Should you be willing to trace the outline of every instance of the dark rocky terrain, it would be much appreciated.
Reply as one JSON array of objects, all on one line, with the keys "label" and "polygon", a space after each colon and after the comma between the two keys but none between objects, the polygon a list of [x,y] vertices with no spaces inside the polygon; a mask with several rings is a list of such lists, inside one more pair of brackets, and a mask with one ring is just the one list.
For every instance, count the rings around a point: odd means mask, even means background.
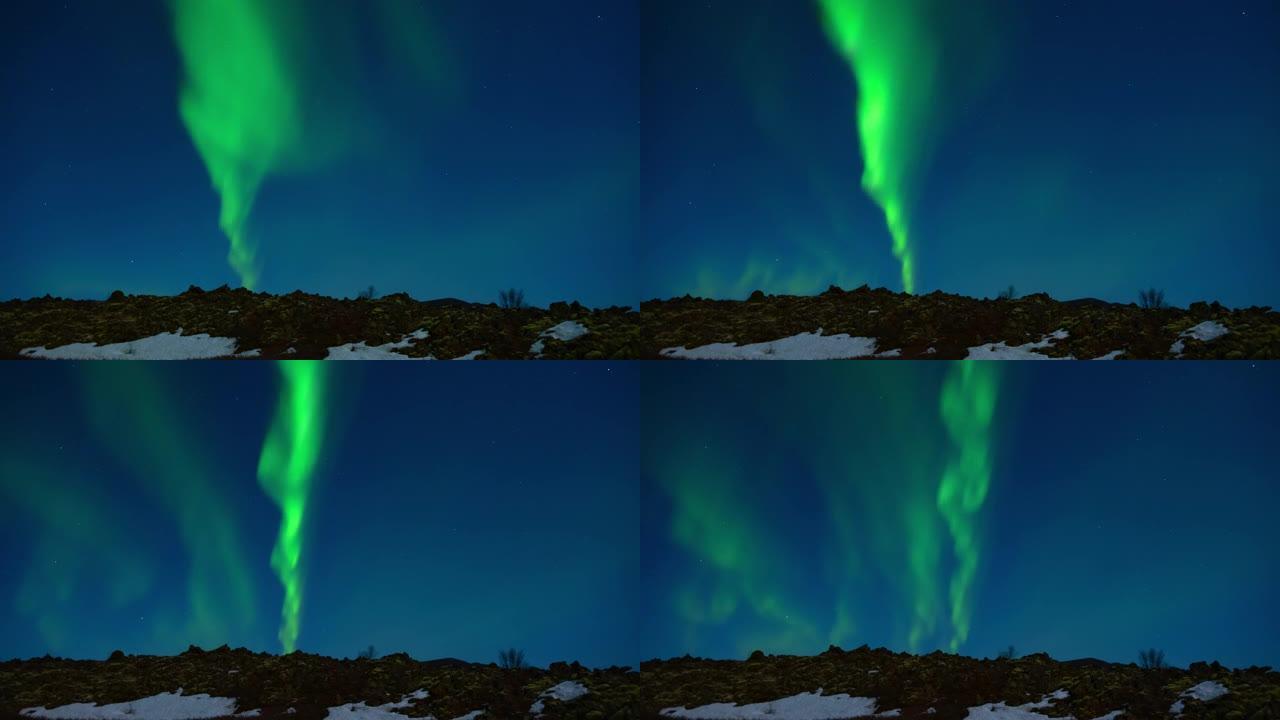
[{"label": "dark rocky terrain", "polygon": [[50,708],[77,702],[118,703],[182,689],[187,696],[200,693],[237,699],[237,712],[260,709],[262,718],[315,720],[326,717],[329,708],[362,701],[371,707],[394,702],[422,688],[428,696],[394,712],[413,717],[433,716],[447,720],[483,709],[482,718],[525,718],[543,691],[565,680],[580,682],[589,693],[567,702],[544,698],[543,719],[602,720],[632,718],[639,691],[638,674],[626,668],[588,669],[578,664],[554,663],[547,669],[504,670],[493,664],[483,665],[449,659],[420,662],[400,653],[377,659],[341,660],[298,652],[283,656],[222,647],[208,652],[195,648],[176,656],[131,656],[116,654],[104,661],[45,658],[0,662],[0,718],[18,718],[21,708],[45,706]]},{"label": "dark rocky terrain", "polygon": [[[1057,301],[1042,293],[1011,300],[986,300],[936,292],[916,296],[865,287],[846,291],[834,286],[817,296],[773,296],[757,291],[746,301],[712,300],[689,297],[648,301],[640,305],[645,334],[650,340],[646,357],[657,357],[661,349],[729,342],[741,345],[771,341],[821,328],[824,335],[844,334],[876,338],[878,351],[900,350],[903,359],[959,359],[967,356],[967,348],[1003,342],[1010,346],[1038,342],[1058,330],[1067,330],[1067,337],[1035,351],[1051,357],[1097,358],[1122,349],[1121,359],[1164,359],[1174,357],[1170,347],[1182,339],[1184,359],[1280,359],[1280,314],[1266,307],[1232,310],[1215,303],[1194,302],[1189,308],[1149,309],[1094,300]],[[1220,323],[1229,333],[1208,342],[1179,335],[1204,320]]]},{"label": "dark rocky terrain", "polygon": [[1144,670],[1135,665],[1118,665],[1090,659],[1058,662],[1041,653],[1012,660],[983,660],[938,652],[920,656],[864,647],[847,651],[834,647],[817,656],[771,656],[758,652],[745,661],[708,660],[690,657],[641,663],[644,702],[639,708],[645,717],[656,716],[664,707],[695,707],[716,702],[757,703],[823,689],[825,695],[841,693],[876,698],[878,712],[901,709],[901,717],[960,720],[967,716],[969,708],[1000,701],[1012,706],[1035,702],[1062,688],[1069,696],[1035,712],[1050,716],[1091,720],[1122,709],[1122,720],[1171,719],[1170,708],[1185,689],[1209,679],[1223,684],[1229,693],[1209,702],[1187,699],[1180,719],[1269,720],[1280,718],[1280,673],[1264,668],[1229,670],[1217,664],[1194,663],[1187,669]]},{"label": "dark rocky terrain", "polygon": [[[1058,662],[1041,653],[1015,659],[985,660],[941,653],[914,655],[864,647],[848,651],[833,647],[816,656],[770,656],[758,651],[745,660],[711,660],[691,657],[645,661],[638,672],[626,668],[588,669],[576,663],[515,670],[451,659],[417,661],[401,653],[377,659],[342,660],[302,653],[273,655],[223,647],[207,652],[194,647],[178,656],[128,656],[117,652],[105,661],[42,658],[0,662],[0,718],[18,718],[23,707],[55,707],[76,702],[119,703],[177,690],[236,699],[237,712],[259,709],[263,718],[323,719],[330,708],[364,701],[369,707],[396,702],[417,690],[427,690],[426,696],[393,711],[406,716],[450,720],[483,710],[478,718],[529,718],[531,707],[547,689],[567,680],[582,684],[589,693],[566,702],[543,697],[542,719],[629,720],[664,718],[663,709],[722,703],[760,703],[817,691],[876,699],[876,712],[900,711],[899,717],[962,720],[974,708],[997,702],[1013,707],[1037,702],[1062,689],[1067,695],[1033,710],[1043,716],[1090,720],[1109,716],[1126,720],[1171,719],[1170,706],[1182,699],[1181,720],[1280,720],[1280,674],[1264,666],[1237,670],[1199,661],[1186,669],[1149,669],[1088,659]],[[1208,702],[1182,696],[1190,688],[1206,681],[1220,683],[1228,693]]]},{"label": "dark rocky terrain", "polygon": [[[339,299],[299,292],[273,295],[223,287],[208,292],[194,287],[177,296],[129,296],[117,292],[105,301],[41,298],[0,302],[0,358],[18,358],[23,348],[55,348],[74,343],[116,344],[176,331],[234,339],[234,352],[269,359],[324,358],[329,349],[358,342],[370,347],[399,342],[394,352],[411,358],[457,359],[483,350],[478,359],[661,359],[666,348],[694,348],[714,343],[755,344],[813,332],[875,338],[877,352],[897,351],[890,356],[905,359],[961,359],[974,347],[1003,343],[1006,348],[1037,342],[1032,352],[1049,357],[1140,359],[1280,359],[1280,314],[1266,307],[1234,309],[1200,301],[1187,308],[1149,309],[1094,300],[1057,301],[1041,293],[1011,300],[984,300],[938,292],[916,296],[864,287],[848,291],[833,287],[817,296],[769,296],[758,291],[745,301],[680,298],[643,302],[639,313],[624,307],[590,309],[576,303],[554,303],[548,308],[509,309],[451,299],[420,301],[401,293],[374,299]],[[578,323],[588,332],[569,341],[543,335],[564,321]],[[1201,340],[1190,332],[1204,322],[1226,330],[1221,336]]]},{"label": "dark rocky terrain", "polygon": [[[111,344],[131,341],[181,328],[184,335],[205,334],[235,339],[237,353],[259,349],[261,358],[324,358],[328,348],[364,341],[369,347],[402,341],[413,332],[427,330],[427,336],[395,351],[410,357],[457,358],[482,349],[481,359],[524,359],[537,355],[529,350],[537,340],[543,340],[542,357],[550,359],[599,359],[635,357],[641,353],[638,314],[626,308],[589,309],[577,303],[554,303],[548,308],[503,309],[494,304],[478,304],[449,299],[418,301],[402,293],[374,299],[339,299],[296,292],[281,296],[223,287],[208,292],[194,287],[177,296],[131,296],[116,292],[106,301],[76,300],[49,297],[0,303],[0,358],[17,358],[23,348],[40,347],[53,348],[71,343]],[[561,322],[572,320],[586,327],[588,334],[570,341],[539,337],[540,333]]]}]

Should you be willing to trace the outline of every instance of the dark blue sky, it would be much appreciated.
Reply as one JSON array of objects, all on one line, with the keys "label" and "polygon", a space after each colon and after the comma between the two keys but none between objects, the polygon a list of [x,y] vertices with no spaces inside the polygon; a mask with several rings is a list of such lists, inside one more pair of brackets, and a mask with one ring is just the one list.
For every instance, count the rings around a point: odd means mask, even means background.
[{"label": "dark blue sky", "polygon": [[[1090,296],[1129,303],[1140,287],[1159,286],[1175,304],[1214,298],[1231,305],[1280,304],[1274,277],[1280,258],[1276,192],[1280,178],[1280,6],[1265,0],[1232,0],[1212,3],[1084,0],[987,0],[957,4],[931,3],[948,15],[933,27],[946,62],[931,124],[936,146],[920,174],[914,213],[918,289],[991,296],[1012,283],[1022,293],[1045,291],[1059,298]],[[881,212],[859,188],[862,164],[854,120],[857,99],[852,74],[827,41],[814,3],[777,0],[652,0],[642,4],[643,100],[643,296],[691,293],[740,298],[753,290],[811,293],[831,284],[900,287]]]},{"label": "dark blue sky", "polygon": [[[993,422],[985,437],[992,462],[989,487],[979,510],[965,521],[979,541],[962,655],[991,656],[1011,644],[1021,653],[1043,651],[1061,659],[1088,657],[1131,663],[1141,648],[1160,647],[1176,665],[1203,659],[1234,665],[1277,664],[1280,645],[1280,531],[1270,517],[1280,497],[1271,445],[1279,430],[1280,367],[1263,364],[1133,364],[1104,368],[1084,365],[1015,363],[992,366],[998,387]],[[925,651],[947,647],[952,628],[949,584],[958,574],[951,535],[938,501],[940,480],[954,451],[939,415],[939,387],[962,365],[789,364],[764,367],[733,364],[646,367],[642,406],[645,525],[653,539],[643,561],[651,592],[646,595],[641,656],[696,655],[742,657],[752,651],[814,653],[833,643]],[[913,609],[922,609],[921,636],[911,643]]]},{"label": "dark blue sky", "polygon": [[[248,230],[260,245],[261,289],[351,295],[371,283],[384,292],[406,291],[423,298],[450,296],[491,302],[501,287],[523,287],[531,303],[573,298],[592,305],[634,304],[633,260],[638,137],[636,4],[619,0],[562,0],[554,3],[434,1],[427,8],[439,47],[421,48],[438,67],[436,87],[414,86],[361,5],[322,0],[303,5],[315,17],[348,13],[357,20],[348,29],[360,49],[342,75],[351,87],[330,92],[328,111],[361,119],[347,133],[360,136],[340,158],[302,172],[267,179],[253,209]],[[18,0],[7,5],[0,45],[0,90],[6,102],[0,121],[0,156],[6,158],[0,207],[0,296],[101,297],[112,291],[166,293],[238,282],[226,261],[227,241],[218,228],[218,199],[177,111],[182,73],[168,10],[160,0],[125,2]],[[319,50],[329,64],[342,51]]]},{"label": "dark blue sky", "polygon": [[[489,662],[505,647],[522,647],[535,665],[566,658],[592,665],[633,663],[639,546],[635,367],[591,363],[534,367],[500,363],[485,367],[462,364],[425,373],[404,366],[345,364],[330,368],[330,423],[308,515],[300,650],[350,657],[370,643],[381,651]],[[276,635],[282,591],[268,563],[281,514],[256,483],[255,470],[280,383],[272,365],[193,364],[93,365],[30,364],[0,372],[0,393],[24,413],[7,413],[0,426],[0,658],[58,654],[101,658],[117,647],[129,652],[172,653],[194,642],[209,647],[225,643],[279,653]]]}]

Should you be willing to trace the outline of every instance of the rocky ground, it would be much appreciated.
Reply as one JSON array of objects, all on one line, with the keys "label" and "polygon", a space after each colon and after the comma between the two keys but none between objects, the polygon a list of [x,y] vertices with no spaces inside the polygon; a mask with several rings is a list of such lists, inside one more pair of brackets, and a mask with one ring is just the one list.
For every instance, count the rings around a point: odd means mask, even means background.
[{"label": "rocky ground", "polygon": [[[1280,359],[1280,314],[1265,307],[1232,310],[1215,303],[1194,303],[1188,308],[1149,309],[1094,300],[1057,301],[1041,293],[1010,300],[984,300],[938,292],[914,296],[865,286],[849,291],[834,287],[816,296],[771,296],[758,291],[745,301],[710,300],[690,297],[645,302],[640,306],[650,358],[666,348],[693,348],[713,343],[754,344],[821,330],[825,336],[844,334],[875,339],[878,352],[898,350],[904,359],[958,359],[967,357],[969,348],[1002,343],[1009,347],[1049,340],[1037,353],[1051,357],[1097,358],[1119,350],[1121,359],[1165,359],[1178,355],[1170,350],[1181,340],[1181,358]],[[1181,334],[1207,320],[1227,328],[1227,334],[1205,341]],[[1063,329],[1067,335],[1060,340],[1049,337]]]},{"label": "rocky ground", "polygon": [[[410,357],[458,358],[482,349],[479,359],[522,359],[538,356],[550,359],[599,359],[637,357],[642,351],[637,314],[626,308],[589,309],[577,303],[554,303],[548,308],[509,309],[448,299],[419,302],[402,293],[374,299],[347,300],[295,292],[282,296],[223,287],[209,292],[193,287],[178,296],[130,296],[118,292],[105,301],[72,300],[49,297],[0,303],[0,357],[15,359],[24,348],[54,348],[72,343],[114,344],[181,330],[183,335],[207,334],[216,338],[232,338],[237,354],[257,350],[256,358],[325,358],[329,348],[362,342],[369,347],[403,342],[394,352]],[[541,334],[565,320],[577,322],[588,332],[567,342]],[[410,337],[423,330],[426,337]]]},{"label": "rocky ground", "polygon": [[[910,359],[961,359],[978,352],[1015,359],[1020,357],[1144,359],[1280,359],[1280,314],[1265,307],[1230,309],[1215,303],[1194,302],[1189,308],[1148,309],[1093,300],[1057,301],[1041,293],[1010,300],[983,300],[938,292],[915,296],[864,287],[848,291],[833,287],[817,296],[770,296],[758,291],[744,302],[687,297],[643,302],[639,313],[623,307],[591,309],[576,303],[554,303],[548,308],[508,309],[450,299],[418,301],[402,293],[375,299],[338,299],[298,292],[278,296],[223,287],[209,292],[193,287],[178,296],[132,296],[116,293],[103,302],[49,297],[0,303],[0,358],[26,357],[28,348],[56,349],[76,342],[108,347],[170,332],[226,339],[225,356],[272,358],[325,358],[332,348],[387,346],[395,355],[411,357],[501,359],[654,359],[679,356],[678,348],[692,349],[718,343],[742,346],[769,343],[805,334],[870,339],[870,356]],[[586,332],[565,339],[555,329],[566,325]],[[773,347],[764,347],[752,357],[775,357]]]},{"label": "rocky ground", "polygon": [[[95,702],[101,705],[130,701],[182,688],[185,695],[202,693],[236,699],[237,712],[260,710],[258,717],[315,720],[327,717],[330,708],[362,702],[371,707],[396,702],[421,689],[427,696],[393,712],[412,717],[460,718],[482,709],[481,718],[527,718],[534,703],[542,701],[540,718],[555,719],[605,720],[631,718],[639,694],[638,674],[626,668],[588,669],[577,664],[553,663],[548,669],[504,670],[493,664],[483,665],[448,659],[420,662],[400,653],[373,660],[341,660],[298,652],[283,657],[223,647],[209,652],[193,648],[177,656],[129,656],[115,653],[105,662],[48,658],[0,662],[0,718],[19,718],[21,709],[35,707],[53,708],[75,702]],[[585,695],[566,701],[539,696],[563,681],[575,681],[588,689]]]},{"label": "rocky ground", "polygon": [[[1034,712],[1051,717],[1100,718],[1119,710],[1121,719],[1171,719],[1170,707],[1182,698],[1181,720],[1208,718],[1251,720],[1280,719],[1280,673],[1265,668],[1229,670],[1217,664],[1194,663],[1189,669],[1144,670],[1135,665],[1117,665],[1096,660],[1056,661],[1041,653],[1012,660],[982,660],[937,652],[919,656],[863,647],[847,651],[834,647],[817,656],[771,656],[758,652],[745,661],[716,661],[688,657],[640,664],[644,700],[638,709],[643,717],[657,716],[663,709],[700,706],[720,702],[744,704],[770,701],[821,688],[828,695],[839,693],[875,698],[878,712],[901,710],[900,717],[960,720],[970,716],[970,709],[1001,701],[1011,707],[1036,702],[1058,690],[1066,690],[1068,696]],[[1217,681],[1229,691],[1220,698],[1204,702],[1179,695],[1202,681]],[[975,717],[1016,719],[1029,716],[996,712]]]},{"label": "rocky ground", "polygon": [[[235,699],[235,712],[260,711],[257,717],[313,720],[328,717],[330,709],[361,703],[368,707],[403,702],[392,711],[402,716],[476,720],[528,718],[598,720],[649,720],[682,716],[682,711],[721,702],[743,705],[776,701],[805,693],[839,694],[874,699],[874,712],[881,716],[941,720],[1028,720],[1050,718],[1146,720],[1280,720],[1280,674],[1268,668],[1227,669],[1215,663],[1194,663],[1187,669],[1148,669],[1093,660],[1056,661],[1041,653],[1014,659],[985,660],[941,653],[915,655],[865,647],[847,651],[834,646],[817,656],[770,656],[758,651],[745,660],[711,660],[689,657],[643,662],[638,673],[626,668],[588,669],[574,662],[516,671],[451,659],[418,661],[400,653],[378,659],[341,660],[302,653],[280,656],[223,647],[206,652],[194,647],[178,656],[128,656],[117,652],[104,662],[45,658],[0,663],[0,718],[18,718],[23,708],[52,708],[78,702],[119,703],[176,691]],[[760,706],[742,714],[707,714],[703,717],[797,718],[782,705],[777,709]],[[546,696],[551,689],[564,683],[578,684],[588,692],[566,701]],[[1219,685],[1226,693],[1205,701],[1189,695],[1192,687]],[[369,720],[396,716],[370,714]]]}]

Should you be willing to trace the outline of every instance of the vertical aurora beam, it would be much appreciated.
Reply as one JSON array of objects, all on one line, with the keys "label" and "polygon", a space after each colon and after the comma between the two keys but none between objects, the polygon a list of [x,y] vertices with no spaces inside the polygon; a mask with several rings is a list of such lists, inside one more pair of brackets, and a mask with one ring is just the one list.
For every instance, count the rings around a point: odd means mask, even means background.
[{"label": "vertical aurora beam", "polygon": [[991,427],[998,393],[999,378],[997,364],[977,362],[954,362],[940,392],[940,416],[950,439],[951,450],[937,490],[936,505],[950,532],[955,558],[949,591],[952,632],[949,649],[954,653],[967,640],[972,612],[972,587],[978,566],[981,548],[977,518],[989,490],[992,471]]},{"label": "vertical aurora beam", "polygon": [[265,177],[301,150],[301,114],[297,94],[299,84],[286,51],[280,20],[271,16],[272,6],[259,0],[173,0],[174,30],[186,75],[179,96],[179,112],[221,198],[220,226],[230,241],[228,260],[247,289],[256,286],[259,270],[255,249],[246,236],[246,222],[259,188]]},{"label": "vertical aurora beam", "polygon": [[305,520],[312,481],[323,438],[325,400],[324,371],[320,361],[284,361],[279,363],[284,385],[272,424],[265,440],[258,466],[258,480],[263,489],[282,510],[281,526],[271,556],[271,564],[280,579],[284,592],[279,637],[285,654],[295,651],[299,631],[303,592],[302,564]]},{"label": "vertical aurora beam", "polygon": [[858,95],[857,124],[864,164],[862,187],[882,207],[892,239],[894,256],[899,260],[904,292],[915,292],[915,255],[909,227],[914,176],[927,149],[939,53],[929,36],[919,0],[818,0],[829,39],[854,72]]}]

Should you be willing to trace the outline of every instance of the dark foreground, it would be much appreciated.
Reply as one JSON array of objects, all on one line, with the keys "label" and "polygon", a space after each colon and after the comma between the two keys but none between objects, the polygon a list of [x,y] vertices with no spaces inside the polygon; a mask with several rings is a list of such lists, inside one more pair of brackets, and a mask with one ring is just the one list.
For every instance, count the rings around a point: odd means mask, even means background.
[{"label": "dark foreground", "polygon": [[[420,301],[401,293],[374,299],[340,299],[296,292],[281,296],[224,287],[209,291],[193,287],[178,296],[130,296],[118,293],[104,301],[41,298],[0,302],[0,358],[17,358],[24,349],[41,347],[52,349],[79,342],[101,345],[127,343],[163,333],[200,334],[233,340],[227,354],[269,359],[322,359],[330,355],[330,348],[392,346],[386,352],[409,358],[459,359],[470,355],[477,359],[602,359],[636,357],[641,353],[636,312],[622,307],[591,309],[576,303],[554,303],[548,308],[509,309],[451,299]],[[566,341],[547,331],[562,323],[576,324],[587,332]],[[358,353],[338,352],[355,357]]]},{"label": "dark foreground", "polygon": [[103,301],[40,298],[0,303],[0,358],[192,359],[197,358],[330,359],[859,359],[1280,359],[1280,314],[1267,307],[1233,309],[1202,301],[1185,308],[1148,308],[1089,300],[1058,301],[1040,293],[1016,299],[984,300],[938,292],[916,296],[864,287],[848,291],[833,287],[817,296],[769,296],[758,291],[745,301],[687,297],[643,302],[638,313],[627,307],[592,309],[575,302],[514,309],[453,299],[417,300],[401,293],[374,299],[339,299],[296,292],[281,296],[223,287],[209,292],[194,287],[177,296],[130,296],[118,293]]},{"label": "dark foreground", "polygon": [[[427,696],[392,711],[403,715],[448,720],[483,711],[474,718],[529,718],[532,705],[541,700],[541,717],[548,719],[631,718],[638,691],[638,673],[625,668],[588,669],[577,664],[555,663],[547,669],[504,670],[493,664],[483,665],[448,659],[422,662],[399,653],[374,660],[341,660],[298,652],[283,657],[223,647],[209,652],[193,648],[175,657],[114,655],[106,661],[83,661],[48,658],[0,663],[0,718],[18,718],[21,709],[35,707],[52,708],[76,702],[94,702],[103,705],[130,701],[182,688],[184,695],[202,694],[236,699],[236,713],[260,709],[258,717],[315,720],[327,717],[330,708],[361,702],[370,707],[396,702],[422,689]],[[565,702],[541,694],[566,680],[586,687],[588,693]]]},{"label": "dark foreground", "polygon": [[[937,652],[920,656],[864,647],[847,651],[834,647],[817,656],[769,656],[757,651],[746,660],[709,660],[690,657],[643,662],[638,673],[627,668],[589,669],[575,663],[514,670],[450,659],[421,662],[400,653],[375,660],[340,660],[301,653],[282,656],[222,648],[208,652],[193,648],[176,657],[114,655],[106,661],[78,661],[48,658],[0,663],[0,717],[16,719],[23,708],[51,708],[77,702],[120,703],[182,689],[184,693],[235,699],[235,713],[258,710],[260,718],[322,719],[341,708],[355,704],[371,708],[390,703],[401,703],[369,719],[403,716],[467,720],[521,718],[624,720],[682,717],[818,719],[815,715],[800,715],[783,700],[805,693],[862,698],[868,709],[859,714],[833,714],[820,719],[881,716],[941,720],[1033,720],[1072,717],[1078,719],[1274,720],[1280,717],[1280,674],[1268,668],[1227,669],[1215,663],[1194,663],[1187,669],[1145,669],[1088,659],[1060,662],[1040,653],[1017,659],[982,660]],[[550,695],[554,687],[576,686],[586,691],[564,700]],[[1206,699],[1195,696],[1193,688],[1219,688],[1222,694]],[[747,708],[700,708],[715,703],[758,706]]]},{"label": "dark foreground", "polygon": [[[645,709],[652,714],[671,707],[694,707],[716,702],[759,703],[822,689],[827,696],[840,693],[876,699],[877,712],[901,711],[899,717],[960,720],[966,717],[1017,720],[1040,717],[1009,712],[1018,706],[1038,702],[1057,691],[1067,690],[1066,697],[1027,712],[1089,720],[1120,711],[1123,720],[1169,718],[1171,705],[1182,699],[1181,720],[1212,718],[1251,720],[1280,718],[1280,674],[1265,667],[1231,671],[1217,664],[1195,663],[1188,669],[1143,670],[1135,665],[1117,665],[1096,660],[1056,661],[1041,653],[1013,660],[983,660],[938,652],[920,656],[864,647],[847,651],[834,647],[817,656],[769,656],[757,652],[745,661],[720,661],[686,658],[641,663],[641,674],[646,696]],[[1204,680],[1220,683],[1229,692],[1218,698],[1204,702],[1179,695]],[[983,712],[980,706],[1003,702],[1008,708]]]},{"label": "dark foreground", "polygon": [[[876,354],[904,359],[962,359],[970,356],[973,348],[1008,354],[1008,349],[1031,345],[1023,350],[1051,358],[1095,359],[1110,356],[1114,359],[1280,359],[1280,314],[1265,306],[1233,310],[1214,303],[1195,302],[1188,308],[1149,309],[1088,299],[1060,301],[1041,293],[1010,300],[986,300],[937,292],[916,296],[863,286],[851,291],[833,287],[816,296],[770,296],[757,291],[746,301],[710,300],[690,297],[649,301],[640,306],[652,354],[672,355],[672,348],[694,348],[714,343],[735,343],[739,346],[773,341],[803,333],[873,338]],[[1214,339],[1201,340],[1215,325],[1227,331]]]}]

